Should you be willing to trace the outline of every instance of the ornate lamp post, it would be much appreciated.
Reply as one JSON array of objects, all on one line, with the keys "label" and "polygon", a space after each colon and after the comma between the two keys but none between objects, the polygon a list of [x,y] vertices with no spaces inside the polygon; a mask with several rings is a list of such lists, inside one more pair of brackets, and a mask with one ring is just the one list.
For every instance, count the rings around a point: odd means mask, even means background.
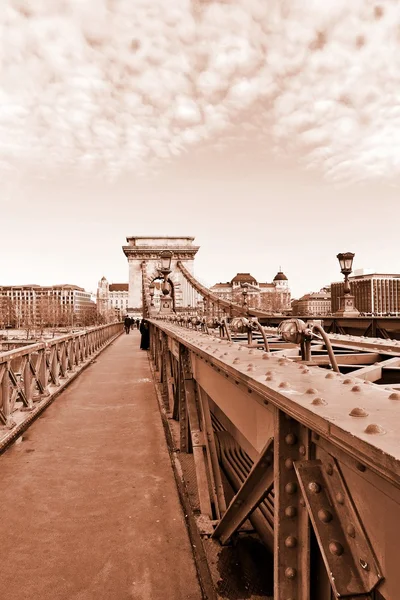
[{"label": "ornate lamp post", "polygon": [[357,317],[361,313],[355,308],[354,301],[354,297],[351,293],[349,280],[349,276],[352,271],[352,268],[354,253],[347,252],[345,253],[340,253],[337,255],[340,265],[341,271],[344,276],[344,295],[339,298],[340,302],[339,309],[334,316],[345,317]]},{"label": "ornate lamp post", "polygon": [[150,306],[153,307],[155,306],[154,301],[155,287],[153,282],[151,285],[150,283],[149,290],[151,291],[149,291],[151,299],[151,303]]},{"label": "ornate lamp post", "polygon": [[172,298],[169,293],[168,275],[171,273],[171,262],[173,254],[170,250],[163,250],[160,255],[161,263],[161,267],[158,269],[164,278],[162,286],[162,293],[163,295],[160,299],[160,314],[168,314],[173,312],[172,307],[173,305]]}]

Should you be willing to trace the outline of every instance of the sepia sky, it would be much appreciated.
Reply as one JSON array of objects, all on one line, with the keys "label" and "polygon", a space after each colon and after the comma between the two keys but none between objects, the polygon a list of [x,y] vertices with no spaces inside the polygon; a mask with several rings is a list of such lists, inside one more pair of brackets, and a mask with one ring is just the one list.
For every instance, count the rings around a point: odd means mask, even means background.
[{"label": "sepia sky", "polygon": [[196,276],[207,285],[231,279],[238,271],[249,271],[260,281],[271,281],[280,266],[287,276],[295,298],[340,278],[336,253],[349,250],[356,253],[354,268],[373,268],[381,272],[400,272],[398,223],[400,219],[400,2],[391,0],[380,3],[363,0],[232,0],[221,2],[178,0],[170,4],[160,0],[2,0],[0,19],[0,284],[37,283],[76,283],[94,292],[103,274],[111,282],[128,281],[127,261],[121,249],[127,235],[193,235],[201,248],[196,259]]}]

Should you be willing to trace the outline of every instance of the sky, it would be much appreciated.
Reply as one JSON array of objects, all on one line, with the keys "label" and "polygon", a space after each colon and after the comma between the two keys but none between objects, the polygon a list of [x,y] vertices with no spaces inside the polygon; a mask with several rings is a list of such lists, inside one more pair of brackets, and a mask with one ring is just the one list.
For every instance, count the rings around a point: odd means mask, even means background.
[{"label": "sky", "polygon": [[2,0],[0,23],[0,285],[74,283],[94,292],[103,274],[110,282],[128,281],[128,265],[122,250],[127,235],[192,235],[200,248],[195,261],[195,275],[206,285],[229,280],[238,272],[250,272],[259,282],[271,281],[281,267],[287,276],[294,298],[341,279],[336,253],[346,251],[355,252],[354,268],[372,268],[379,272],[399,273],[400,95],[400,5],[399,1],[339,0],[232,0],[221,2],[177,0],[173,3],[155,0]]}]

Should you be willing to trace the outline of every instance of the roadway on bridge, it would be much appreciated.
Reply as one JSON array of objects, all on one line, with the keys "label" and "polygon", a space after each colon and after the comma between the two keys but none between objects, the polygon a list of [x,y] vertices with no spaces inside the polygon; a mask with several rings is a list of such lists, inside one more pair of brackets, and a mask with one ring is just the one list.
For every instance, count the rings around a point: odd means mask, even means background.
[{"label": "roadway on bridge", "polygon": [[139,333],[135,331],[120,337],[64,391],[23,436],[22,440],[6,451],[0,458],[1,561],[0,574],[0,598],[10,600],[159,600],[198,600],[202,597],[165,439],[154,386],[146,352],[139,349]]}]

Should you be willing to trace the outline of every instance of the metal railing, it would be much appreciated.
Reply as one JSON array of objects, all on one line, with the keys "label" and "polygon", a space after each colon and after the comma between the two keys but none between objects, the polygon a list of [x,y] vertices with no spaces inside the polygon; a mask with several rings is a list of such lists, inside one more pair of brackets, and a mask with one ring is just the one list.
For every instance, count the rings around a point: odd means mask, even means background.
[{"label": "metal railing", "polygon": [[0,353],[0,451],[11,438],[15,437],[23,425],[37,414],[87,363],[112,340],[122,332],[123,327],[122,323],[113,323],[56,338],[49,341],[32,344],[16,349]]},{"label": "metal railing", "polygon": [[[400,580],[396,551],[400,534],[400,431],[399,393],[385,387],[319,366],[310,367],[303,361],[290,360],[283,356],[260,351],[174,323],[151,319],[151,351],[158,379],[161,383],[166,412],[179,423],[179,452],[193,453],[201,514],[214,526],[213,537],[225,545],[248,518],[262,540],[274,554],[274,599],[329,600],[333,597],[397,600]],[[228,506],[222,484],[223,474],[230,483],[234,496]],[[377,369],[374,363],[362,370]]]}]

